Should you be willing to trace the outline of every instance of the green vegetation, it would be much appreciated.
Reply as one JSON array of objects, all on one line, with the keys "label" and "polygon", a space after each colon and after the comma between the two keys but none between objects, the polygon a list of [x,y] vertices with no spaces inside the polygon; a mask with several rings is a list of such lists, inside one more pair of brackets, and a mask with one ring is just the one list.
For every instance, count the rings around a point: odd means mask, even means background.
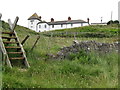
[{"label": "green vegetation", "polygon": [[107,25],[114,24],[119,24],[119,21],[118,20],[112,21],[114,20],[111,20],[107,22]]},{"label": "green vegetation", "polygon": [[24,70],[17,68],[10,69],[6,67],[3,72],[3,85],[4,87],[15,88],[23,88],[21,87],[28,88],[26,87],[33,88],[74,88],[114,88],[112,87],[116,88],[118,83],[117,75],[118,70],[117,59],[117,54],[113,54],[112,52],[112,54],[100,57],[96,55],[96,56],[91,55],[87,57],[82,57],[79,59],[77,59],[77,58],[71,61],[67,60],[61,61],[56,61],[50,60],[52,61],[36,60],[30,60],[29,58],[30,65],[31,63],[31,68],[27,70]]},{"label": "green vegetation", "polygon": [[[83,51],[77,54],[71,54],[69,57],[69,61],[68,59],[62,60],[48,60],[46,54],[48,53],[52,53],[54,54],[59,51],[61,47],[65,46],[69,46],[71,45],[74,38],[56,37],[47,37],[43,35],[46,33],[37,33],[21,26],[16,26],[16,31],[19,37],[20,41],[22,41],[26,35],[30,34],[30,37],[26,42],[24,45],[24,49],[25,49],[27,55],[28,61],[29,62],[31,67],[28,69],[22,69],[18,67],[13,67],[11,70],[8,66],[3,66],[3,76],[2,80],[4,89],[5,88],[117,88],[118,86],[118,56],[117,52],[112,52],[108,54],[103,55],[97,54],[99,53],[92,52],[89,54],[87,54]],[[87,26],[85,27],[77,28],[73,29],[61,30],[52,31],[52,33],[61,32],[77,32],[75,31],[84,32],[93,32],[97,33],[104,31],[104,33],[109,33],[113,34],[113,36],[108,38],[108,37],[103,38],[89,37],[83,37],[81,38],[77,37],[76,39],[80,41],[93,40],[100,42],[105,42],[110,43],[118,41],[117,36],[117,26]],[[31,52],[30,50],[38,35],[40,35],[40,39],[35,48]],[[8,30],[8,26],[4,21],[3,28],[4,30]],[[48,33],[50,32],[45,32]]]},{"label": "green vegetation", "polygon": [[57,36],[62,37],[74,37],[75,34],[76,37],[80,37],[91,38],[89,37],[96,38],[105,38],[114,37],[118,35],[118,25],[116,24],[113,25],[103,26],[104,25],[99,25],[95,26],[97,25],[93,26],[95,25],[91,26],[87,26],[74,28],[68,29],[59,30],[48,32],[44,32],[44,35],[49,36],[51,36],[52,33],[53,37]]}]

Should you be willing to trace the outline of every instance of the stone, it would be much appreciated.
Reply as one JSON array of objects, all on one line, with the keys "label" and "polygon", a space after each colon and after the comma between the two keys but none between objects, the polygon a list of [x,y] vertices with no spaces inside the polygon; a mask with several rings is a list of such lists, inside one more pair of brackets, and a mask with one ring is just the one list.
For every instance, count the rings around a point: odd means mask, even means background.
[{"label": "stone", "polygon": [[87,54],[88,53],[92,51],[94,51],[98,53],[103,53],[101,54],[107,53],[113,51],[113,50],[118,51],[119,43],[111,43],[113,44],[105,43],[101,43],[94,41],[89,41],[79,42],[76,40],[74,40],[72,45],[68,47],[65,46],[61,48],[61,50],[55,55],[48,54],[50,55],[48,56],[58,59],[63,59],[69,56],[71,52],[72,53],[76,54],[75,53],[77,54],[80,50],[84,50]]},{"label": "stone", "polygon": [[75,44],[79,44],[80,43],[76,40],[73,40],[74,45]]}]

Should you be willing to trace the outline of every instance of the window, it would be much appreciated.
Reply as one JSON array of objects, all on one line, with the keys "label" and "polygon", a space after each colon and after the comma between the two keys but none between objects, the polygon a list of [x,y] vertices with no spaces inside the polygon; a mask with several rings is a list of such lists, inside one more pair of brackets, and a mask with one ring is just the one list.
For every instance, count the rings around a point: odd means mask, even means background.
[{"label": "window", "polygon": [[30,27],[33,28],[33,26]]},{"label": "window", "polygon": [[39,25],[39,28],[41,28],[41,25]]},{"label": "window", "polygon": [[31,22],[32,25],[34,21],[34,20],[29,21]]},{"label": "window", "polygon": [[52,28],[54,28],[54,25],[52,25]]},{"label": "window", "polygon": [[81,26],[83,26],[83,23],[81,23]]},{"label": "window", "polygon": [[31,22],[34,22],[34,20],[31,20]]},{"label": "window", "polygon": [[63,24],[61,24],[61,27],[63,27]]},{"label": "window", "polygon": [[73,25],[74,24],[71,24],[71,28]]},{"label": "window", "polygon": [[45,27],[46,28],[47,28],[46,24]]}]

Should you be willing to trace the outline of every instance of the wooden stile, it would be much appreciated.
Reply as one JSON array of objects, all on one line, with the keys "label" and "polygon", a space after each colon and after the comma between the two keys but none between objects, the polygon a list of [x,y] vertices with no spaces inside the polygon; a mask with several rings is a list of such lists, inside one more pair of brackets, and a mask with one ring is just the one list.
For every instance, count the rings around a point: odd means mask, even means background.
[{"label": "wooden stile", "polygon": [[[10,19],[8,19],[8,21],[10,28],[10,32],[2,32],[2,37],[0,37],[1,45],[0,45],[2,49],[2,51],[4,55],[4,60],[8,66],[12,68],[12,67],[14,64],[12,61],[14,60],[16,63],[19,59],[21,63],[21,64],[26,67],[29,68],[30,66],[27,60],[27,58],[24,50],[22,44],[21,44],[16,32],[15,33],[15,28],[19,19],[17,16],[13,24],[12,23]],[[7,36],[4,36],[4,34],[8,34],[10,36],[5,37]],[[12,39],[16,40],[14,42],[12,41],[13,42],[9,41]],[[13,44],[12,46],[10,45]],[[4,38],[4,42],[3,40]],[[12,54],[12,58],[11,56]]]}]

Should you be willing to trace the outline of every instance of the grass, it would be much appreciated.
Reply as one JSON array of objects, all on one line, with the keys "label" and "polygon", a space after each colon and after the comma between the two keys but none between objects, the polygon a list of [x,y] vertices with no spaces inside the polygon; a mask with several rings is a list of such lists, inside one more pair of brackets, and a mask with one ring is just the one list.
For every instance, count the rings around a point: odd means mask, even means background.
[{"label": "grass", "polygon": [[[99,53],[92,52],[89,54],[87,54],[83,52],[81,52],[77,54],[70,54],[69,59],[61,60],[48,60],[46,55],[47,53],[51,53],[55,54],[59,51],[61,47],[66,46],[70,46],[75,38],[47,37],[40,33],[37,33],[26,28],[20,26],[16,26],[16,31],[19,37],[20,41],[22,41],[26,35],[30,34],[30,37],[26,42],[24,45],[24,48],[26,52],[28,61],[29,62],[31,67],[28,69],[21,69],[18,67],[13,67],[11,70],[8,66],[3,66],[3,70],[2,72],[3,78],[2,83],[4,88],[117,88],[118,86],[118,53],[116,52],[112,52],[108,54],[102,55],[97,54]],[[93,40],[97,41],[98,42],[104,42],[111,43],[115,42],[119,39],[115,35],[115,37],[104,38],[88,37],[89,38],[83,37],[81,38],[77,37],[76,39],[80,41]],[[113,26],[103,26],[105,27],[99,26],[88,26],[90,27],[86,27],[76,28],[78,29],[85,30],[93,28],[97,28],[97,30],[104,28],[105,29],[106,27],[106,32],[108,32],[108,28],[109,29],[114,31],[115,28],[115,31],[117,27]],[[30,51],[38,35],[40,35],[40,39],[37,44],[33,51]],[[7,31],[8,27],[4,22],[3,26],[4,30],[6,29]],[[64,31],[63,29],[64,33],[66,30]],[[53,31],[56,32],[58,31]]]},{"label": "grass", "polygon": [[54,38],[55,36],[64,37],[74,37],[74,36],[78,37],[82,37],[91,38],[89,37],[96,38],[104,38],[109,37],[107,38],[112,37],[114,37],[118,35],[118,25],[111,25],[113,26],[109,25],[108,26],[104,25],[106,26],[100,25],[90,25],[92,26],[87,26],[74,28],[66,29],[58,30],[47,32],[43,32],[43,34],[47,36],[51,36],[51,34]]},{"label": "grass", "polygon": [[117,80],[118,69],[117,64],[117,54],[113,53],[110,53],[112,54],[106,56],[106,59],[104,56],[100,57],[96,55],[96,56],[93,57],[92,55],[89,56],[91,61],[91,62],[86,58],[75,59],[71,61],[70,60],[58,61],[50,60],[52,61],[37,60],[33,60],[35,61],[29,59],[30,65],[31,63],[31,68],[30,68],[27,70],[19,70],[19,68],[14,68],[10,70],[8,67],[4,68],[3,76],[4,74],[3,81],[3,85],[4,87],[13,88],[28,88],[26,87],[33,88],[73,88],[117,88],[118,81]]}]

